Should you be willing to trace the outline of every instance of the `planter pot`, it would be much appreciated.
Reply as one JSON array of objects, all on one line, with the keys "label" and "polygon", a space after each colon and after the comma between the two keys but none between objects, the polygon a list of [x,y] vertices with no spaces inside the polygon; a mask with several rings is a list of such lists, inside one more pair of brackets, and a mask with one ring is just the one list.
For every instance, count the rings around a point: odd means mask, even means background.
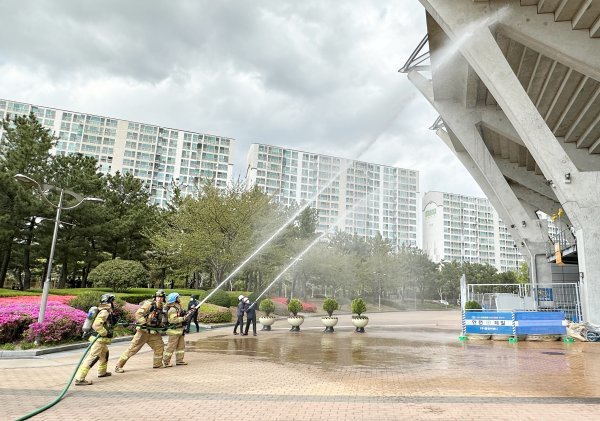
[{"label": "planter pot", "polygon": [[366,316],[352,316],[352,322],[355,326],[356,327],[355,332],[359,333],[363,333],[365,332],[364,327],[368,324],[369,320],[370,319]]},{"label": "planter pot", "polygon": [[304,321],[304,317],[302,316],[291,316],[287,318],[288,322],[292,327],[289,331],[295,332],[299,332],[300,330],[300,326]]},{"label": "planter pot", "polygon": [[337,324],[339,318],[331,316],[323,316],[325,317],[321,317],[322,324],[323,323],[326,327],[326,328],[324,332],[329,333],[335,332],[333,327]]},{"label": "planter pot", "polygon": [[266,316],[264,317],[259,317],[259,321],[263,326],[264,327],[260,330],[266,331],[270,331],[271,329],[271,325],[275,322],[276,318],[272,316]]}]

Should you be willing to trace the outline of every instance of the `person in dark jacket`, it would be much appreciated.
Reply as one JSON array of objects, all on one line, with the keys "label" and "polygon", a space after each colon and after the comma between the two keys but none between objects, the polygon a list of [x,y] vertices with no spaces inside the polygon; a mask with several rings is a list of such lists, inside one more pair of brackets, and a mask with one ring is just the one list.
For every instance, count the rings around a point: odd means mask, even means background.
[{"label": "person in dark jacket", "polygon": [[246,305],[246,315],[247,319],[245,331],[243,335],[247,336],[250,325],[252,322],[253,330],[253,335],[257,337],[256,326],[256,316],[257,304],[256,302],[250,303],[249,299],[245,296],[244,301]]},{"label": "person in dark jacket", "polygon": [[238,325],[240,328],[240,334],[243,334],[243,329],[244,325],[243,320],[244,313],[246,309],[246,304],[244,301],[244,295],[239,295],[238,297],[237,314],[237,319],[236,323],[234,327],[233,334],[235,335],[239,334],[237,332]]},{"label": "person in dark jacket", "polygon": [[193,313],[188,321],[185,331],[189,333],[192,322],[195,324],[196,328],[196,332],[199,332],[199,326],[197,316],[198,318],[198,313],[199,309],[195,308],[199,305],[198,296],[196,295],[191,295],[187,308],[188,313],[191,311],[195,312]]}]

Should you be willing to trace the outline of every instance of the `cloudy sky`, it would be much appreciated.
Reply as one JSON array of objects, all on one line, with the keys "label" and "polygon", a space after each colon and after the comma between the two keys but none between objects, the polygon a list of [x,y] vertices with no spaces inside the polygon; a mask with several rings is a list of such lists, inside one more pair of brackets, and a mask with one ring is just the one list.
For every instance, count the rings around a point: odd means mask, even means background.
[{"label": "cloudy sky", "polygon": [[420,191],[438,190],[478,196],[484,196],[472,178],[437,136],[428,129],[438,115],[405,76],[397,72],[426,32],[423,8],[417,0],[269,0],[86,1],[78,0],[30,1],[4,0],[0,4],[0,98],[231,137],[237,140],[236,172],[244,172],[246,151],[251,143],[263,143],[412,169],[420,170]]}]

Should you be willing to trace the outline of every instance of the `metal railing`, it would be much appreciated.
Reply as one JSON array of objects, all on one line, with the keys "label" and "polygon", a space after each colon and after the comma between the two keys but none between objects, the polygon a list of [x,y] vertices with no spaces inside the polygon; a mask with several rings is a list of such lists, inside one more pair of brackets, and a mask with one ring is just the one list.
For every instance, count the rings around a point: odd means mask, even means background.
[{"label": "metal railing", "polygon": [[504,311],[562,311],[567,319],[577,322],[583,321],[579,287],[579,283],[547,283],[534,286],[530,284],[467,284],[467,301],[477,301],[485,310]]},{"label": "metal railing", "polygon": [[413,69],[427,69],[430,67],[427,65],[420,65],[424,62],[430,58],[430,54],[429,50],[422,52],[421,51],[428,42],[428,36],[427,33],[419,43],[415,49],[411,54],[406,62],[403,67],[398,70],[398,72],[403,73],[407,73]]},{"label": "metal railing", "polygon": [[558,244],[563,255],[571,251],[576,251],[576,239],[570,228],[568,228],[561,231],[557,234],[549,237],[551,238],[547,243],[546,251],[547,257],[553,256],[556,252],[556,244]]}]

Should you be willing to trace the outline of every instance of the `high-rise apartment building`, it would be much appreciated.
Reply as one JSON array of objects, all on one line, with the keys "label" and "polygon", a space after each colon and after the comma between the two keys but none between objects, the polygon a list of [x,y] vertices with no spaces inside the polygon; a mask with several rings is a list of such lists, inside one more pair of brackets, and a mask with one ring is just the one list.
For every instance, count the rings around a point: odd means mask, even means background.
[{"label": "high-rise apartment building", "polygon": [[523,259],[517,247],[503,222],[499,219],[498,214],[487,199],[456,194],[432,191],[425,194],[423,198],[423,249],[434,262],[452,261],[488,264],[495,267],[500,272],[504,272],[518,268]]},{"label": "high-rise apartment building", "polygon": [[341,231],[352,233],[366,238],[375,236],[378,232],[396,247],[403,245],[416,246],[417,214],[418,171],[398,168],[261,144],[252,144],[248,154],[248,178],[250,183],[257,185],[284,204],[303,204],[319,195],[310,205],[319,211],[318,232],[323,232],[335,225]]},{"label": "high-rise apartment building", "polygon": [[[7,115],[28,115],[31,111],[45,127],[53,131],[59,139],[52,153],[64,155],[78,153],[97,158],[100,172],[114,174],[118,171],[122,173],[131,173],[137,178],[144,180],[151,193],[151,202],[163,207],[169,201],[174,185],[178,185],[184,194],[197,194],[197,184],[203,180],[212,180],[217,187],[224,187],[233,179],[233,158],[235,143],[234,139],[223,137],[100,116],[79,112],[69,111],[0,99],[0,119]],[[0,126],[0,140],[3,133]]]}]

